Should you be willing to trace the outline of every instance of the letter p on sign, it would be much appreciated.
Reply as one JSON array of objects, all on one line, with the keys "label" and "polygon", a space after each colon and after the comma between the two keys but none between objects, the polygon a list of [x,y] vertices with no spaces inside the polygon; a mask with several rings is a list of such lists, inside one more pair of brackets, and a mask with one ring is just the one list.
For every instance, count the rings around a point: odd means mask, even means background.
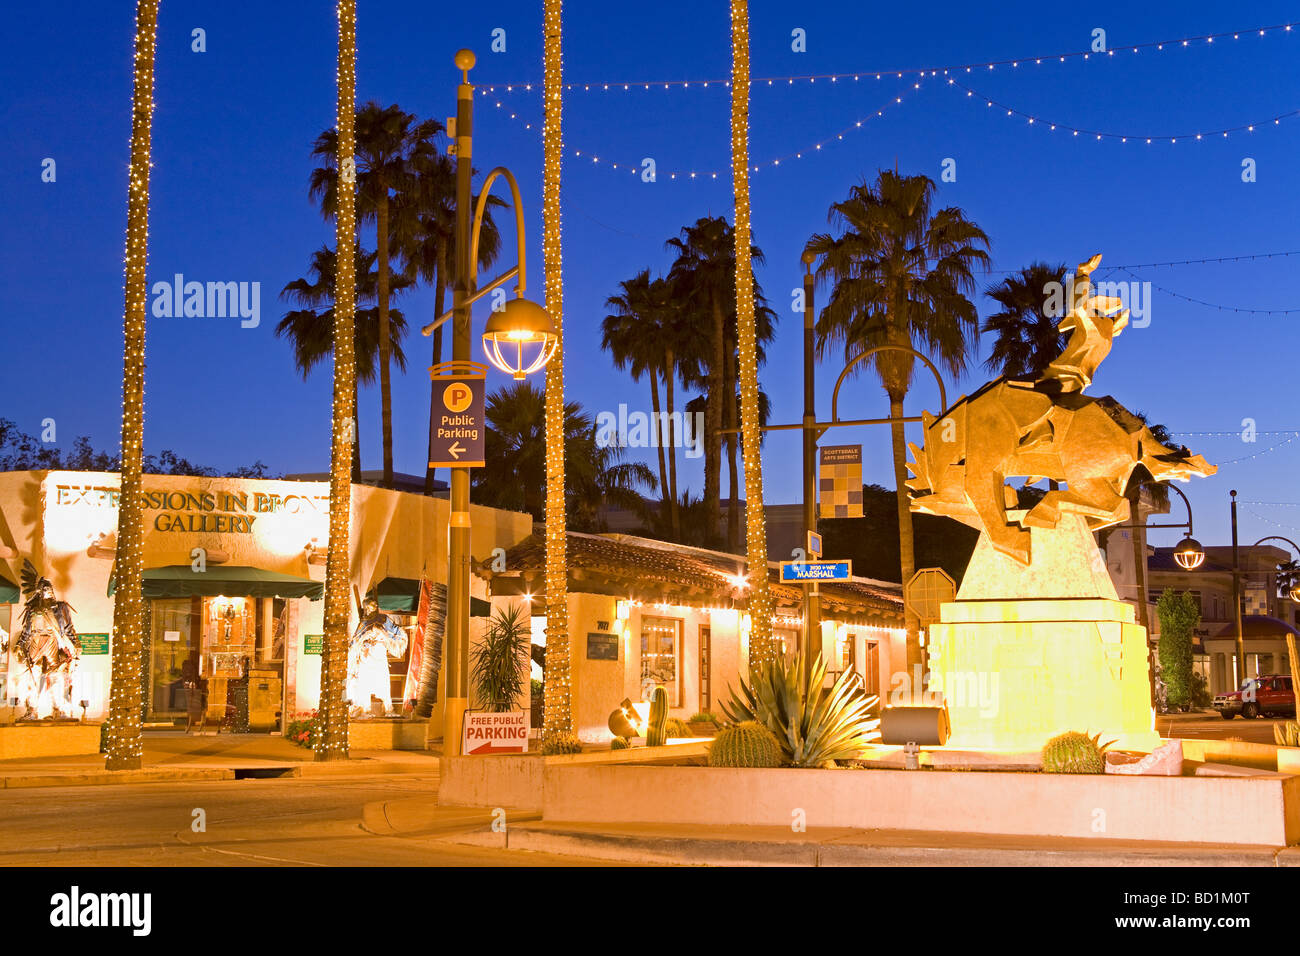
[{"label": "letter p on sign", "polygon": [[443,399],[445,407],[453,413],[462,412],[470,406],[473,396],[472,390],[466,385],[462,383],[454,383],[444,388]]}]

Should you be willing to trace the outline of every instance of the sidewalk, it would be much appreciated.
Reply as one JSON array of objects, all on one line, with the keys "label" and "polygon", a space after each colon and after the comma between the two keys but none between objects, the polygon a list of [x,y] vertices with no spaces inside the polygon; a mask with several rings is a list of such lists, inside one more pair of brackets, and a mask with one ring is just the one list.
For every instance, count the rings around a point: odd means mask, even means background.
[{"label": "sidewalk", "polygon": [[337,776],[411,773],[438,774],[439,754],[429,751],[352,751],[350,760],[315,763],[313,752],[279,736],[222,734],[194,736],[178,731],[149,731],[144,734],[143,767],[139,770],[110,772],[104,769],[104,757],[100,754],[58,757],[22,758],[0,761],[0,789],[151,783],[179,780],[227,780],[254,777],[295,777],[325,775]]}]

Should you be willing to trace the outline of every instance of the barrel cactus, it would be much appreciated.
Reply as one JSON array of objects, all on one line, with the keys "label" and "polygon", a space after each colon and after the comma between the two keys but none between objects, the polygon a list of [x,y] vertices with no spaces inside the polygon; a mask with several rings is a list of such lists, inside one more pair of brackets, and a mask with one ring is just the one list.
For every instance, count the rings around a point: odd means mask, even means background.
[{"label": "barrel cactus", "polygon": [[669,718],[667,722],[666,731],[667,738],[685,738],[693,736],[687,724],[679,718]]},{"label": "barrel cactus", "polygon": [[746,721],[722,730],[709,747],[708,762],[711,767],[776,767],[781,765],[781,747],[774,733],[755,721]]},{"label": "barrel cactus", "polygon": [[583,749],[581,742],[577,736],[572,734],[558,734],[544,740],[542,745],[541,752],[543,756],[556,755],[581,754]]},{"label": "barrel cactus", "polygon": [[668,697],[666,691],[662,686],[658,686],[653,691],[646,734],[646,745],[652,747],[665,745],[668,736],[667,728],[668,718]]},{"label": "barrel cactus", "polygon": [[631,746],[627,738],[620,736],[616,736],[611,740],[610,749],[614,750],[630,749]]},{"label": "barrel cactus", "polygon": [[1100,734],[1093,737],[1077,732],[1067,732],[1052,738],[1042,748],[1043,771],[1049,773],[1099,774],[1105,771],[1105,751],[1111,744],[1099,744]]},{"label": "barrel cactus", "polygon": [[1295,721],[1288,721],[1283,724],[1275,724],[1273,729],[1276,743],[1279,747],[1300,747],[1300,724]]}]

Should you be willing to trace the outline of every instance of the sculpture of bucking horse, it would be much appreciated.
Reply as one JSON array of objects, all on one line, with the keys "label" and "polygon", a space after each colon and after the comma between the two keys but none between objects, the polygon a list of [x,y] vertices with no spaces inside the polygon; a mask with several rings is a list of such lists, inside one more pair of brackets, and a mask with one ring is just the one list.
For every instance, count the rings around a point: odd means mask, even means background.
[{"label": "sculpture of bucking horse", "polygon": [[[1111,398],[1082,395],[1117,336],[1128,326],[1129,314],[1118,297],[1091,295],[1090,275],[1100,263],[1100,254],[1080,264],[1061,302],[1070,307],[1057,328],[1069,337],[1061,353],[1038,378],[998,378],[944,410],[939,417],[923,414],[924,449],[910,443],[912,511],[948,516],[986,532],[994,548],[1028,566],[1031,558],[1030,528],[1054,528],[1064,513],[1079,514],[1094,531],[1129,519],[1128,491],[1130,480],[1183,481],[1218,470],[1185,447],[1171,448],[1160,442],[1142,420]],[[1046,479],[1059,483],[1027,510],[1019,509],[1017,490],[1007,484],[1007,478],[1024,478],[1027,485]]]}]

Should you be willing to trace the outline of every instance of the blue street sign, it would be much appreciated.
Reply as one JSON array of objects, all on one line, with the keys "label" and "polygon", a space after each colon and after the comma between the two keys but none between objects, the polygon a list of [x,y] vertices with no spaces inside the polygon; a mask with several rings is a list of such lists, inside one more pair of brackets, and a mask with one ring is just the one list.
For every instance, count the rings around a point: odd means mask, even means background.
[{"label": "blue street sign", "polygon": [[822,581],[848,580],[852,575],[851,560],[842,561],[809,561],[801,562],[789,561],[781,563],[781,582]]}]

